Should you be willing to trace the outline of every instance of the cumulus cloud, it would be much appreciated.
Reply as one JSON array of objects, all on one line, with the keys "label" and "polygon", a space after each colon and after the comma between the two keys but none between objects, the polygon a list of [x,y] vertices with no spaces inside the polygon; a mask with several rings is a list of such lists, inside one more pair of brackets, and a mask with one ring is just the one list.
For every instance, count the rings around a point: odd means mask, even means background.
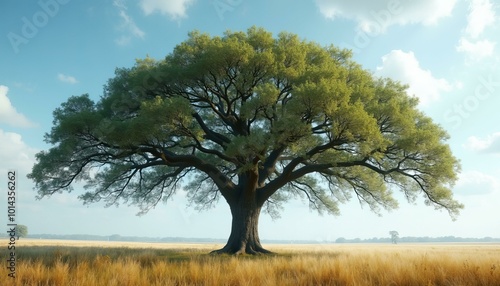
[{"label": "cumulus cloud", "polygon": [[466,53],[470,59],[477,61],[487,57],[492,56],[494,51],[495,43],[488,40],[483,40],[472,42],[462,37],[459,41],[457,48],[456,46],[457,51]]},{"label": "cumulus cloud", "polygon": [[467,17],[467,25],[459,42],[456,48],[457,51],[465,54],[467,58],[473,61],[477,61],[491,57],[494,53],[495,43],[487,39],[479,40],[478,38],[482,35],[486,28],[494,24],[495,22],[495,10],[490,0],[469,0],[469,13]]},{"label": "cumulus cloud", "polygon": [[121,21],[120,26],[119,24],[119,29],[126,34],[115,40],[115,43],[122,46],[127,45],[130,43],[133,37],[143,39],[146,33],[140,29],[136,24],[134,20],[128,15],[126,6],[123,2],[123,0],[114,0],[113,5],[118,8]]},{"label": "cumulus cloud", "polygon": [[454,190],[457,194],[468,195],[480,195],[489,194],[495,191],[500,189],[500,181],[496,177],[477,171],[469,171],[461,174],[455,186]]},{"label": "cumulus cloud", "polygon": [[422,68],[419,63],[413,52],[404,52],[400,50],[394,50],[382,57],[382,65],[377,67],[375,75],[383,77],[389,77],[400,81],[405,84],[409,85],[408,94],[414,95],[420,99],[420,104],[424,105],[428,103],[439,99],[441,93],[450,91],[455,87],[446,80],[444,79],[435,78],[430,71]]},{"label": "cumulus cloud", "polygon": [[74,84],[78,83],[77,79],[75,77],[67,75],[60,73],[57,75],[57,79],[62,82],[72,84]]},{"label": "cumulus cloud", "polygon": [[161,0],[141,0],[139,4],[141,8],[146,15],[149,15],[155,12],[158,12],[164,15],[168,15],[171,19],[175,20],[187,17],[186,11],[188,7],[194,3],[194,0],[167,0],[169,1]]},{"label": "cumulus cloud", "polygon": [[34,162],[34,158],[37,151],[36,149],[30,147],[22,140],[22,136],[20,134],[11,132],[6,132],[0,129],[0,162],[2,162],[0,169],[4,175],[7,168],[17,170],[24,174],[31,171],[31,167],[33,166]]},{"label": "cumulus cloud", "polygon": [[464,145],[465,148],[476,152],[489,153],[500,154],[500,132],[496,132],[490,135],[485,138],[479,138],[475,136],[469,137]]},{"label": "cumulus cloud", "polygon": [[340,0],[316,0],[316,3],[319,8],[321,13],[327,18],[343,17],[356,20],[360,28],[367,32],[376,32],[372,30],[378,28],[383,31],[391,25],[397,24],[402,25],[414,23],[420,23],[426,25],[436,24],[441,18],[450,16],[453,9],[457,1],[455,0],[443,0],[439,1],[429,0],[416,1],[410,0],[391,0],[387,1],[355,0],[348,1]]},{"label": "cumulus cloud", "polygon": [[0,123],[4,123],[9,125],[13,127],[32,127],[36,125],[29,120],[22,114],[18,112],[14,106],[12,106],[11,102],[7,96],[8,90],[9,90],[7,86],[0,85]]},{"label": "cumulus cloud", "polygon": [[482,34],[485,28],[491,25],[495,22],[495,11],[492,4],[489,0],[471,0],[469,8],[469,14],[467,18],[467,26],[465,30],[466,34],[472,38],[476,38]]}]

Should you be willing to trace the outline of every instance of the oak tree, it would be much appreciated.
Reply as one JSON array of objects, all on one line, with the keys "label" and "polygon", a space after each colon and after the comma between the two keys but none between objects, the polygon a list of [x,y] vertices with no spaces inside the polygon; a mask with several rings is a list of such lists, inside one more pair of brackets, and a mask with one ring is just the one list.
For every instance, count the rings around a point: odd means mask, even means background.
[{"label": "oak tree", "polygon": [[390,231],[389,233],[391,236],[391,241],[393,244],[397,244],[397,243],[399,239],[399,234],[398,232],[393,230],[394,231]]},{"label": "oak tree", "polygon": [[37,154],[37,161],[28,177],[34,180],[39,198],[63,191],[71,191],[75,182],[83,180],[87,191],[78,197],[85,203],[104,201],[109,205],[125,202],[138,205],[143,214],[161,201],[167,201],[179,189],[187,190],[189,200],[202,208],[210,207],[222,197],[229,205],[232,217],[231,231],[227,244],[216,253],[267,253],[259,241],[258,224],[261,209],[275,216],[288,198],[304,197],[312,208],[320,213],[339,214],[338,205],[354,197],[374,211],[396,208],[398,204],[392,195],[392,191],[401,191],[411,203],[421,194],[428,205],[447,210],[454,218],[463,206],[453,199],[451,188],[459,170],[459,163],[446,143],[448,134],[417,108],[418,100],[407,94],[407,87],[391,79],[377,78],[352,60],[350,51],[306,41],[291,33],[282,32],[276,36],[260,28],[253,27],[244,32],[227,32],[222,36],[213,36],[195,31],[162,60],[155,60],[149,57],[137,61],[133,68],[117,68],[115,77],[109,80],[100,99],[96,102],[87,95],[71,97],[53,112],[53,128],[44,138],[53,147]]},{"label": "oak tree", "polygon": [[28,227],[25,225],[18,224],[16,227],[16,236],[19,237],[27,237],[28,235]]}]

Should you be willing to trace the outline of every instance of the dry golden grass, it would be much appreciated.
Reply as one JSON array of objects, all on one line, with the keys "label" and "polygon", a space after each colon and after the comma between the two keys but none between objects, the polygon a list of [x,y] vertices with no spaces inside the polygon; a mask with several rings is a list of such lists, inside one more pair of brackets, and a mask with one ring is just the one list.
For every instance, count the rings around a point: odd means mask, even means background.
[{"label": "dry golden grass", "polygon": [[447,245],[429,245],[423,244],[405,245],[272,245],[267,247],[280,254],[271,256],[214,256],[206,254],[211,250],[221,246],[201,244],[104,243],[99,242],[38,241],[19,240],[17,279],[7,278],[7,271],[5,267],[0,268],[1,285],[129,285],[133,286],[148,285],[500,285],[500,245],[465,244]]}]

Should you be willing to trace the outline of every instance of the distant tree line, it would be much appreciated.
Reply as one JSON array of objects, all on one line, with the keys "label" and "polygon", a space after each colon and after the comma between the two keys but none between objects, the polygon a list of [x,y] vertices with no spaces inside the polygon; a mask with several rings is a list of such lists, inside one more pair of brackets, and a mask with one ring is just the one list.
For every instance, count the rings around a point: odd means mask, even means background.
[{"label": "distant tree line", "polygon": [[[62,235],[52,234],[29,234],[25,237],[33,239],[50,239],[73,240],[111,241],[136,242],[188,242],[211,243],[224,243],[226,239],[206,238],[171,237],[150,237],[128,236],[123,236],[116,234],[107,236],[101,235],[77,234]],[[417,243],[460,242],[472,242],[483,243],[500,242],[500,238],[487,237],[479,238],[467,238],[451,236],[433,237],[415,237],[408,236],[404,237],[398,237],[397,242],[400,243]],[[303,240],[270,240],[262,239],[268,243],[283,243],[310,244],[339,243],[393,243],[392,237],[376,237],[365,239],[355,238],[351,239],[340,237],[333,241]],[[0,234],[0,237],[6,237],[6,234]]]},{"label": "distant tree line", "polygon": [[[28,237],[32,239],[47,239],[70,240],[99,241],[110,241],[133,242],[137,242],[166,243],[173,242],[208,243],[225,243],[227,239],[209,238],[175,237],[151,237],[129,236],[123,236],[118,234],[106,235],[71,234],[64,235],[51,234],[30,234]],[[318,241],[308,240],[276,240],[262,239],[263,242],[270,243],[277,243],[281,244],[296,243],[302,244],[303,243],[319,243]]]},{"label": "distant tree line", "polygon": [[[500,242],[500,238],[485,237],[481,238],[467,238],[451,236],[433,237],[416,237],[409,236],[405,237],[399,237],[397,241],[399,243],[420,243],[453,242]],[[393,243],[392,237],[387,237],[377,238],[377,237],[366,239],[355,238],[353,239],[347,239],[343,237],[340,237],[335,240],[335,243]]]},{"label": "distant tree line", "polygon": [[110,236],[102,235],[76,234],[59,235],[57,234],[30,234],[28,237],[32,239],[47,239],[70,240],[78,240],[101,241],[111,241],[134,242],[213,242],[222,243],[226,241],[225,239],[199,238],[172,237],[150,237],[128,236],[122,236],[117,234],[109,235]]}]

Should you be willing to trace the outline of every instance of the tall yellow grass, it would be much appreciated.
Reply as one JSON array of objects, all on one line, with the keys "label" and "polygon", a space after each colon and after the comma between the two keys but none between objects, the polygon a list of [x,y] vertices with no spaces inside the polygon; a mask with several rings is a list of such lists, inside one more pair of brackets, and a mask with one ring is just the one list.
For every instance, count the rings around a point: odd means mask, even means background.
[{"label": "tall yellow grass", "polygon": [[271,256],[214,256],[206,254],[214,245],[140,244],[67,246],[59,245],[49,245],[37,246],[36,243],[20,245],[18,250],[17,279],[7,278],[8,270],[3,266],[0,271],[0,285],[83,285],[128,285],[132,286],[151,285],[500,285],[500,245],[376,245],[270,246],[268,248],[280,254]]}]

